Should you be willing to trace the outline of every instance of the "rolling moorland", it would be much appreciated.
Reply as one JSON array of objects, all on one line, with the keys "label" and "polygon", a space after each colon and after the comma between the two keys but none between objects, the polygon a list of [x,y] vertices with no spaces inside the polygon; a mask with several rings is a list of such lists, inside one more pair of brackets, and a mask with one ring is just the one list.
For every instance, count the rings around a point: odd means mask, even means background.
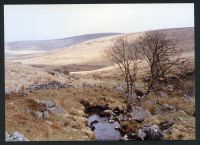
[{"label": "rolling moorland", "polygon": [[176,91],[168,92],[161,91],[158,96],[153,92],[142,98],[146,89],[144,77],[148,75],[149,71],[148,64],[142,60],[138,67],[138,79],[136,83],[136,93],[138,98],[131,107],[127,105],[126,86],[122,76],[116,64],[108,61],[103,55],[103,50],[111,46],[114,40],[122,36],[126,36],[129,41],[133,41],[139,36],[143,36],[145,32],[131,33],[127,34],[115,33],[93,34],[79,36],[57,40],[20,42],[7,42],[5,49],[5,93],[6,91],[5,111],[6,141],[43,141],[100,140],[190,140],[195,139],[195,92],[194,75],[195,71],[194,62],[194,28],[179,28],[156,30],[165,34],[169,37],[179,39],[178,46],[183,51],[181,57],[186,59],[188,63],[180,67],[187,68],[183,73],[184,79],[182,95]]}]

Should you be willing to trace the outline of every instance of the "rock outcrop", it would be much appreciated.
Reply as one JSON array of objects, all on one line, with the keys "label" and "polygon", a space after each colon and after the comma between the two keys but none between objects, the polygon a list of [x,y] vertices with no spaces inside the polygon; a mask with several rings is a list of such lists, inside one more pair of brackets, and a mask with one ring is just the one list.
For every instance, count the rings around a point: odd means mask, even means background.
[{"label": "rock outcrop", "polygon": [[150,112],[146,110],[141,107],[133,107],[132,114],[131,112],[132,119],[137,121],[140,122],[144,121],[145,119],[152,116]]},{"label": "rock outcrop", "polygon": [[158,126],[154,124],[147,124],[149,125],[144,125],[142,129],[139,129],[138,134],[142,139],[143,137],[143,140],[163,140],[164,138],[164,136],[162,132],[159,127],[160,126]]},{"label": "rock outcrop", "polygon": [[29,141],[29,139],[22,134],[17,131],[14,132],[10,134],[6,131],[5,136],[5,141],[11,141],[9,142],[14,141]]}]

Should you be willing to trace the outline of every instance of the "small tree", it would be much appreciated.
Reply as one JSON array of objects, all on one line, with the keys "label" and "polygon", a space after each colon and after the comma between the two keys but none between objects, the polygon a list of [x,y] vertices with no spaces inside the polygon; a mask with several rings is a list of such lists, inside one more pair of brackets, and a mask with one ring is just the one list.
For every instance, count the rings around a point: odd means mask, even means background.
[{"label": "small tree", "polygon": [[138,54],[133,43],[128,42],[127,38],[125,37],[119,37],[119,38],[113,41],[113,45],[104,50],[104,56],[119,67],[120,71],[121,72],[126,83],[127,92],[129,96],[132,96],[135,91],[135,84],[137,73],[138,55]]},{"label": "small tree", "polygon": [[150,91],[157,91],[162,90],[161,84],[159,84],[160,80],[162,79],[162,80],[166,78],[166,76],[173,73],[180,61],[180,57],[181,51],[177,47],[177,43],[178,41],[173,38],[169,38],[163,33],[156,31],[148,31],[150,32],[146,32],[143,36],[141,36],[136,40],[135,44],[137,49],[140,54],[141,57],[148,63],[150,70],[150,79],[148,83],[147,95]]}]

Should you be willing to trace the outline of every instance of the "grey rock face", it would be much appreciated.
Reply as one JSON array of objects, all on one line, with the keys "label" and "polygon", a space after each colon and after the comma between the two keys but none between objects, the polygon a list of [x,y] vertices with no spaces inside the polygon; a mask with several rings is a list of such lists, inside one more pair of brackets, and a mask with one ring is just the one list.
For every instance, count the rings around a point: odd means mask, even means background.
[{"label": "grey rock face", "polygon": [[51,112],[51,113],[59,115],[63,115],[65,113],[63,108],[59,107],[60,106],[56,106],[52,108],[47,109]]},{"label": "grey rock face", "polygon": [[53,100],[47,99],[49,100],[45,100],[44,103],[45,104],[47,108],[52,108],[56,106],[56,104]]},{"label": "grey rock face", "polygon": [[176,109],[171,106],[167,104],[163,104],[160,109],[160,110],[157,111],[156,114],[164,115],[168,113],[176,110]]},{"label": "grey rock face", "polygon": [[151,125],[144,125],[143,128],[138,131],[140,137],[144,139],[142,140],[161,140],[165,137],[164,136],[162,132],[157,125],[153,124],[149,124]]},{"label": "grey rock face", "polygon": [[17,131],[13,132],[15,133],[9,134],[6,132],[6,141],[29,141],[29,139],[27,138],[22,134]]},{"label": "grey rock face", "polygon": [[133,109],[131,115],[132,119],[138,121],[142,122],[143,121],[147,118],[152,116],[150,112],[146,110],[141,107],[133,107]]}]

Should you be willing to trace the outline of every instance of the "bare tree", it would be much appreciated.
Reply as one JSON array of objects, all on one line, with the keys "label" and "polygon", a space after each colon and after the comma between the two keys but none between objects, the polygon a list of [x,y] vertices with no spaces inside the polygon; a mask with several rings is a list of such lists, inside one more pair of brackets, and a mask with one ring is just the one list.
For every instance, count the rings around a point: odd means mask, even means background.
[{"label": "bare tree", "polygon": [[135,92],[135,84],[137,73],[138,56],[137,52],[133,43],[128,42],[127,38],[125,37],[119,37],[119,38],[114,41],[113,40],[113,45],[104,50],[104,56],[119,67],[120,71],[121,72],[126,83],[127,92],[131,97]]},{"label": "bare tree", "polygon": [[150,32],[146,32],[143,36],[138,37],[135,43],[136,47],[139,52],[141,57],[148,63],[150,70],[150,79],[148,83],[147,95],[150,91],[157,91],[162,89],[162,87],[160,83],[159,82],[166,79],[167,75],[171,74],[175,73],[174,72],[177,68],[177,66],[180,62],[180,56],[181,52],[179,48],[177,48],[177,44],[178,42],[176,39],[167,37],[166,34],[156,31],[148,31]]}]

